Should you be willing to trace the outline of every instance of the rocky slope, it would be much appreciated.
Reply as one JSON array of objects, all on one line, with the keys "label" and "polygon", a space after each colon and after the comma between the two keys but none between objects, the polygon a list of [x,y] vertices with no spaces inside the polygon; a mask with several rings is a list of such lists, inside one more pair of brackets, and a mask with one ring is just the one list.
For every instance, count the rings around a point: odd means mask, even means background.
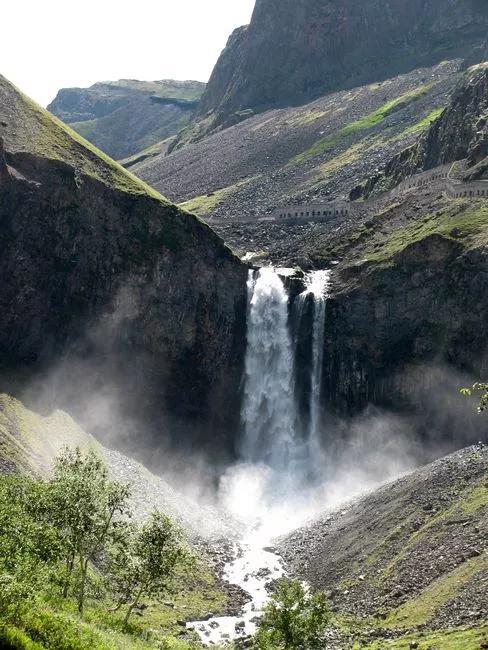
[{"label": "rocky slope", "polygon": [[449,101],[450,91],[459,78],[459,60],[429,68],[419,69],[381,83],[332,94],[300,107],[268,111],[170,154],[163,153],[132,164],[130,170],[177,202],[207,218],[211,217],[215,228],[232,219],[252,219],[280,205],[315,199],[325,200],[342,195],[346,196],[352,188],[415,140]]},{"label": "rocky slope", "polygon": [[341,648],[353,648],[382,649],[428,648],[473,650],[485,647],[488,633],[488,610],[485,596],[488,588],[488,553],[486,532],[488,525],[488,447],[480,444],[437,461],[342,507],[340,511],[328,513],[280,542],[278,546],[293,574],[308,581],[313,587],[327,591],[339,620],[353,631],[343,637]]},{"label": "rocky slope", "polygon": [[454,168],[453,173],[470,180],[488,179],[488,63],[483,63],[470,69],[456,88],[449,106],[416,143],[393,158],[381,173],[371,178],[361,190],[354,192],[355,196],[367,197],[374,193],[393,188],[406,177],[442,165],[466,159],[466,164],[458,169]]},{"label": "rocky slope", "polygon": [[384,79],[424,66],[428,66],[458,56],[475,56],[475,47],[485,42],[488,23],[488,8],[484,0],[436,0],[426,3],[422,0],[367,0],[359,5],[353,0],[257,0],[250,25],[233,33],[216,66],[203,97],[199,112],[202,122],[181,137],[177,146],[217,128],[221,128],[271,106],[288,106],[305,102],[329,92]]},{"label": "rocky slope", "polygon": [[[105,437],[116,432],[119,445],[132,443],[143,453],[144,434],[157,442],[177,437],[183,445],[198,436],[203,449],[207,441],[224,453],[230,446],[238,415],[239,387],[244,344],[247,270],[204,223],[170,203],[90,145],[16,90],[4,78],[0,78],[0,136],[3,140],[0,155],[0,222],[2,233],[0,306],[2,313],[0,331],[1,387],[13,391],[15,377],[17,390],[29,389],[30,398],[41,400],[45,409],[57,403],[80,415],[80,423],[97,422],[99,429],[89,429]],[[153,450],[146,455],[153,462],[159,462],[164,454]]]},{"label": "rocky slope", "polygon": [[209,507],[203,507],[173,488],[162,478],[153,474],[138,462],[118,452],[102,446],[93,436],[82,429],[67,413],[57,410],[46,416],[42,416],[27,408],[18,400],[5,394],[0,394],[0,475],[17,473],[44,477],[49,476],[54,458],[67,446],[71,448],[78,447],[84,452],[93,450],[103,458],[113,479],[131,485],[131,504],[136,520],[144,520],[155,509],[161,510],[179,522],[190,536],[208,539],[230,537],[233,533],[232,528],[217,511]]},{"label": "rocky slope", "polygon": [[143,150],[166,138],[174,135],[189,122],[197,107],[206,84],[194,81],[179,81],[167,80],[148,82],[133,80],[118,80],[120,81],[99,82],[88,88],[65,88],[60,90],[52,103],[48,106],[48,110],[113,158],[121,159]]}]

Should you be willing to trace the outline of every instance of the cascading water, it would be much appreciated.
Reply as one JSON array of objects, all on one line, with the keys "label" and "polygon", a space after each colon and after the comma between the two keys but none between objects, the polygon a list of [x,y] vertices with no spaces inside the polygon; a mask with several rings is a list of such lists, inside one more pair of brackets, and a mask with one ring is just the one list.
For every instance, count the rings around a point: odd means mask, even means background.
[{"label": "cascading water", "polygon": [[307,337],[311,347],[310,364],[310,435],[304,436],[299,420],[295,387],[295,361],[296,349],[292,342],[289,313],[289,298],[281,277],[271,268],[263,268],[258,272],[250,271],[248,281],[247,348],[245,370],[245,384],[242,414],[244,433],[241,449],[242,465],[232,469],[221,479],[221,487],[228,500],[227,509],[248,525],[249,533],[237,544],[236,557],[226,564],[223,578],[232,584],[236,584],[249,593],[249,601],[238,616],[217,617],[188,623],[186,627],[196,631],[204,645],[226,644],[235,639],[243,639],[255,632],[256,624],[269,597],[269,585],[284,574],[281,558],[269,549],[269,543],[274,536],[292,529],[307,518],[308,498],[299,499],[300,490],[309,477],[319,439],[321,390],[326,298],[330,274],[324,271],[309,274],[306,278],[306,290],[296,298],[292,319],[300,325],[307,301],[313,299],[313,332]]},{"label": "cascading water", "polygon": [[243,460],[253,463],[262,462],[279,472],[285,470],[293,460],[295,445],[296,413],[294,395],[293,351],[288,322],[288,296],[282,281],[272,268],[263,268],[258,272],[250,271],[248,286],[250,299],[248,317],[247,349],[245,373],[245,390],[242,414],[245,431],[242,448]]},{"label": "cascading water", "polygon": [[326,307],[327,297],[330,284],[330,271],[316,271],[307,275],[306,279],[307,287],[304,294],[313,296],[314,302],[313,335],[311,378],[310,415],[310,443],[316,447],[319,443],[321,390],[322,386],[323,364]]}]

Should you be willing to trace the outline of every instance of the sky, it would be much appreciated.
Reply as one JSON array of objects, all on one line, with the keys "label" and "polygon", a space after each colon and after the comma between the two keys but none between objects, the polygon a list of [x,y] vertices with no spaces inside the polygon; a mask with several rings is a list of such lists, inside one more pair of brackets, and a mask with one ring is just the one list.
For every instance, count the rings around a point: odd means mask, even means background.
[{"label": "sky", "polygon": [[207,81],[214,65],[230,34],[235,27],[249,23],[255,0],[77,0],[9,0],[2,4],[1,15],[2,30],[0,40],[2,53],[0,73],[43,106],[47,105],[61,87],[86,87],[98,81],[126,78],[147,80],[166,79],[189,79]]}]

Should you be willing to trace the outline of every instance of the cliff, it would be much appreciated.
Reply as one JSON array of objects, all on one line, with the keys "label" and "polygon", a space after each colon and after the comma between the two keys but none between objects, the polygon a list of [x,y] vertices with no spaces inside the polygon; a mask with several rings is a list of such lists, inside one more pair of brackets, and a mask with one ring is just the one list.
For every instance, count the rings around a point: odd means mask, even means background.
[{"label": "cliff", "polygon": [[[271,106],[286,106],[305,102],[329,92],[391,77],[397,74],[457,57],[476,57],[476,46],[485,42],[488,23],[488,8],[484,0],[435,0],[427,3],[422,0],[367,0],[359,4],[354,0],[257,0],[250,26],[232,35],[215,68],[202,99],[199,115],[206,123],[205,131],[216,129]],[[201,137],[201,131],[197,131],[194,137]]]},{"label": "cliff", "polygon": [[[198,435],[201,443],[229,450],[238,415],[239,390],[244,344],[247,270],[206,224],[173,205],[25,97],[4,78],[0,76],[0,132],[3,142],[0,158],[0,224],[1,230],[0,271],[3,281],[0,290],[0,348],[2,388],[30,389],[33,399],[41,392],[45,409],[57,404],[79,414],[81,425],[90,420],[99,424],[94,432],[106,438],[115,434],[119,445],[130,445],[135,436],[146,436],[160,442],[178,437],[182,446]],[[144,454],[144,445],[139,439],[138,447]],[[44,380],[35,384],[41,372]],[[147,453],[155,463],[157,455]]]},{"label": "cliff", "polygon": [[394,157],[379,174],[374,175],[362,188],[357,188],[353,193],[354,198],[360,196],[367,197],[372,194],[392,188],[407,177],[445,164],[465,160],[464,165],[457,165],[453,168],[452,173],[468,180],[472,180],[488,178],[488,62],[470,68],[456,87],[448,107],[417,142]]},{"label": "cliff", "polygon": [[113,158],[121,159],[144,150],[160,141],[175,135],[178,131],[187,125],[197,108],[205,84],[195,81],[178,81],[168,80],[149,82],[133,80],[121,80],[109,82],[99,82],[88,88],[62,88],[48,107],[49,111],[71,126],[77,132]]}]

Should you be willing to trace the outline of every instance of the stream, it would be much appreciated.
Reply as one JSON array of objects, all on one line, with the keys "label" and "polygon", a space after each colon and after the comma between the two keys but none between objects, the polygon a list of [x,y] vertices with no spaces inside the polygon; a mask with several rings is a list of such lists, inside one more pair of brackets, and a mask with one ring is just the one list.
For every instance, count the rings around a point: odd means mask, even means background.
[{"label": "stream", "polygon": [[254,635],[256,631],[256,622],[269,598],[267,587],[271,582],[284,576],[284,570],[281,557],[259,544],[259,536],[251,536],[235,546],[235,559],[226,564],[222,578],[230,584],[237,585],[249,594],[249,601],[238,615],[211,618],[205,621],[195,621],[187,623],[187,629],[196,631],[203,645],[208,646],[229,643],[237,639]]}]

